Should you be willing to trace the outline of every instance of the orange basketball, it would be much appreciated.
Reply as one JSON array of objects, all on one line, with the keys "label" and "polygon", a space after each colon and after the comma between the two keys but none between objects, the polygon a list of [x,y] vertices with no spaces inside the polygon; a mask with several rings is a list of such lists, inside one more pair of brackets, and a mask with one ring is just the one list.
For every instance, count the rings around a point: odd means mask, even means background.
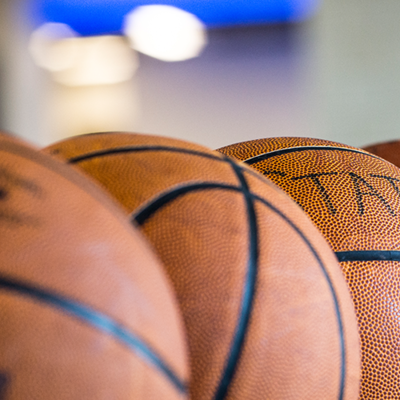
[{"label": "orange basketball", "polygon": [[392,163],[398,167],[400,167],[400,140],[395,140],[391,141],[378,143],[364,147],[363,149],[384,159]]},{"label": "orange basketball", "polygon": [[237,158],[267,176],[289,194],[306,212],[320,229],[334,250],[340,262],[352,294],[358,318],[362,350],[362,368],[361,399],[400,399],[400,354],[399,350],[400,330],[398,305],[400,301],[400,169],[382,159],[360,149],[324,140],[301,138],[271,138],[239,143],[219,149],[221,153]]},{"label": "orange basketball", "polygon": [[186,382],[188,378],[187,356],[183,328],[175,298],[162,268],[140,233],[132,228],[117,205],[85,177],[63,164],[26,146],[22,142],[0,134],[0,259],[0,398],[10,400],[72,400],[83,399],[110,400],[155,399],[179,400],[186,399]]},{"label": "orange basketball", "polygon": [[174,139],[136,134],[110,133],[75,137],[51,146],[45,151],[68,160],[70,164],[92,176],[121,202],[134,225],[139,225],[158,253],[175,287],[188,334],[192,369],[191,399],[226,399],[354,399],[358,398],[360,366],[358,328],[350,295],[336,259],[326,242],[299,207],[274,185],[252,170],[202,146]]}]

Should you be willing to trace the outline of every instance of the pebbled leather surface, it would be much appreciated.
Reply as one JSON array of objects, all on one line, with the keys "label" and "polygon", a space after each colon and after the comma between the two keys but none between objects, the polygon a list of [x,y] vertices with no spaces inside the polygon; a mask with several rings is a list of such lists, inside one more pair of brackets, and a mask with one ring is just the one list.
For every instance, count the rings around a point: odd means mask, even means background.
[{"label": "pebbled leather surface", "polygon": [[151,360],[139,350],[144,348],[132,346],[118,332],[142,339],[147,347],[170,367],[182,382],[189,379],[184,331],[174,295],[158,260],[142,235],[128,224],[119,206],[84,176],[46,155],[42,154],[19,141],[0,134],[0,339],[1,398],[8,400],[146,399],[182,400],[186,398]]},{"label": "pebbled leather surface", "polygon": [[[320,230],[336,252],[347,252],[354,255],[354,261],[342,261],[341,266],[352,294],[358,320],[362,352],[362,378],[360,399],[394,399],[400,397],[400,385],[398,374],[400,359],[398,348],[400,333],[398,306],[400,299],[400,266],[397,255],[400,248],[400,170],[388,162],[363,150],[333,142],[307,138],[269,138],[235,144],[219,149],[220,152],[251,164],[253,168],[266,175],[286,192],[303,208]],[[366,252],[377,255],[377,260],[357,261],[357,257],[363,257]]]},{"label": "pebbled leather surface", "polygon": [[[140,224],[141,229],[158,253],[176,290],[188,334],[192,370],[191,399],[356,399],[359,391],[360,357],[358,330],[352,301],[339,265],[329,245],[301,209],[276,186],[249,168],[228,160],[218,153],[192,143],[156,136],[118,133],[78,136],[53,145],[43,151],[65,160],[97,181],[124,206],[128,218]],[[226,391],[221,391],[223,377],[227,377],[227,364],[235,350],[239,327],[244,328],[244,337],[235,361],[234,372],[228,381]],[[244,303],[249,306],[247,323],[244,317]],[[255,269],[253,288],[249,277]],[[246,302],[250,295],[253,301]]]}]

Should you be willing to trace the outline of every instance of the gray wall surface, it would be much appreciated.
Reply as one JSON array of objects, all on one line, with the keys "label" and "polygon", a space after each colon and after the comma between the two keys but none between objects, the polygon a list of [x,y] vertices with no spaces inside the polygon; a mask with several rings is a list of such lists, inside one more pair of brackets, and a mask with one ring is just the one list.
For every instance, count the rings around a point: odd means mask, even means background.
[{"label": "gray wall surface", "polygon": [[[242,141],[265,137],[282,136],[303,136],[327,139],[360,147],[372,143],[394,139],[400,136],[400,2],[396,0],[324,0],[316,16],[306,23],[289,27],[259,27],[228,29],[209,32],[209,45],[200,57],[182,62],[166,63],[143,55],[139,56],[140,66],[133,80],[125,85],[131,95],[120,98],[121,106],[131,110],[132,117],[105,129],[126,130],[175,137],[199,143],[214,148]],[[26,50],[31,27],[18,16],[15,6],[11,15],[17,15],[15,24],[7,24],[8,35],[14,46],[3,44],[1,51],[2,93],[2,127],[40,146],[62,138],[67,135],[56,122],[48,123],[52,105],[60,95],[60,90],[44,72],[35,67]],[[92,129],[90,123],[85,131]]]}]

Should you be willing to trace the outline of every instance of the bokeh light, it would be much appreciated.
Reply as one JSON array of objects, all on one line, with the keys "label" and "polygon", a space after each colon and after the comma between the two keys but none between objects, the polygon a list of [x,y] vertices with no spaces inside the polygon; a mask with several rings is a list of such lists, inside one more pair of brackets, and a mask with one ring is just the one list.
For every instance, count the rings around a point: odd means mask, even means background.
[{"label": "bokeh light", "polygon": [[122,36],[110,35],[87,37],[78,37],[71,28],[63,24],[48,23],[42,26],[32,33],[30,44],[30,51],[37,65],[51,72],[53,79],[62,84],[71,86],[101,85],[118,83],[131,79],[138,66],[138,60],[136,54],[130,47],[126,39]]},{"label": "bokeh light", "polygon": [[29,49],[34,60],[37,65],[50,71],[60,71],[70,68],[75,62],[77,55],[76,41],[68,39],[77,37],[79,35],[67,25],[62,23],[45,23],[33,32],[31,36]]},{"label": "bokeh light", "polygon": [[194,15],[178,8],[165,5],[150,5],[136,8],[126,16],[124,26],[124,32],[130,39],[133,48],[145,54],[164,61],[181,61],[195,57],[200,54],[207,42],[206,31],[203,23]]}]

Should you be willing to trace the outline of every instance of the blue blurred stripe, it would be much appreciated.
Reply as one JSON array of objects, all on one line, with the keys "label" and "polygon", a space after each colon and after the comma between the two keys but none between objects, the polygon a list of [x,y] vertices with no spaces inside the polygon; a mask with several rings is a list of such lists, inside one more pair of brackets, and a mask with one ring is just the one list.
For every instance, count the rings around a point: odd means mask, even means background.
[{"label": "blue blurred stripe", "polygon": [[76,31],[82,35],[116,34],[121,33],[124,16],[137,6],[155,4],[171,5],[187,11],[195,15],[209,27],[222,27],[226,26],[292,22],[306,19],[312,15],[316,10],[320,0],[157,0],[78,0],[32,0],[37,14],[42,22],[58,22],[68,24]]}]

